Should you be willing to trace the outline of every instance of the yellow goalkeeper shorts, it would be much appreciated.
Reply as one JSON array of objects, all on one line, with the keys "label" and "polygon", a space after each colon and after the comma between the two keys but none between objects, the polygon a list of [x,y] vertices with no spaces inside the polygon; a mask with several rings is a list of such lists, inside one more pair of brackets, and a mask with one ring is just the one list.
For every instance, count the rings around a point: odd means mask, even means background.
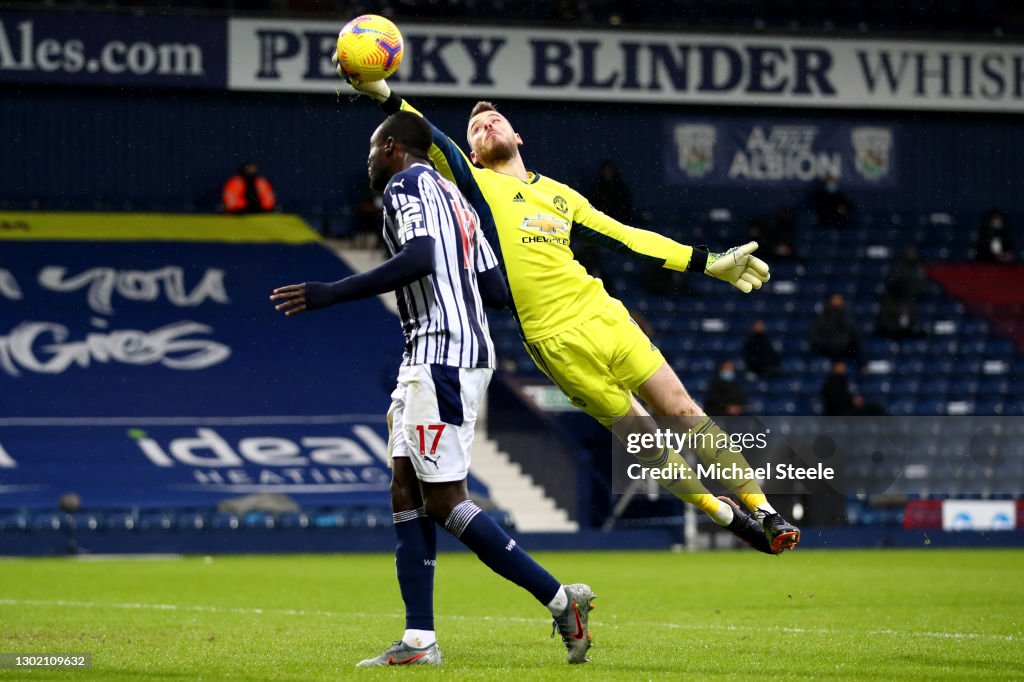
[{"label": "yellow goalkeeper shorts", "polygon": [[572,403],[607,427],[630,410],[631,395],[658,370],[665,361],[662,354],[633,320],[621,302],[612,298],[599,314],[576,327],[537,342],[527,342],[526,347],[534,362],[560,389]]}]

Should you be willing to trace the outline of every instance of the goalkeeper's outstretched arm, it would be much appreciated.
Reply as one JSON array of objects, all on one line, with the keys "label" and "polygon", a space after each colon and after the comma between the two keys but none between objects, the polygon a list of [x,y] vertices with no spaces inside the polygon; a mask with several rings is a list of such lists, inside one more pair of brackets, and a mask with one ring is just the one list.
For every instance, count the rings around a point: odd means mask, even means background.
[{"label": "goalkeeper's outstretched arm", "polygon": [[[429,151],[429,158],[442,175],[457,184],[463,193],[472,193],[476,187],[474,176],[476,168],[454,141],[434,125],[430,123],[433,134],[434,143]],[[356,92],[371,98],[379,103],[387,116],[402,110],[408,111],[424,118],[423,114],[395,93],[391,89],[385,80],[355,83],[348,79],[337,64],[336,53],[332,58],[339,73]]]},{"label": "goalkeeper's outstretched arm", "polygon": [[768,265],[762,260],[752,255],[758,246],[756,242],[750,242],[722,253],[709,252],[703,249],[682,244],[657,233],[625,225],[592,207],[587,200],[581,197],[573,219],[573,235],[623,252],[643,257],[671,270],[700,272],[727,282],[746,293],[759,288],[770,278]]}]

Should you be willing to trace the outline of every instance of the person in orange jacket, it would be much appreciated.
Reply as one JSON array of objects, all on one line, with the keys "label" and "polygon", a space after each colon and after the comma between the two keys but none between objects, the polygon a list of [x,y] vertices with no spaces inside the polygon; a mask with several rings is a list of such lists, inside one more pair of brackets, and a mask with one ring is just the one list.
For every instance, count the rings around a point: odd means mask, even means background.
[{"label": "person in orange jacket", "polygon": [[269,182],[263,177],[259,175],[259,168],[255,162],[250,161],[243,164],[239,169],[238,174],[228,179],[224,186],[222,198],[225,213],[236,213],[234,214],[265,212],[274,210],[276,203],[276,198]]}]

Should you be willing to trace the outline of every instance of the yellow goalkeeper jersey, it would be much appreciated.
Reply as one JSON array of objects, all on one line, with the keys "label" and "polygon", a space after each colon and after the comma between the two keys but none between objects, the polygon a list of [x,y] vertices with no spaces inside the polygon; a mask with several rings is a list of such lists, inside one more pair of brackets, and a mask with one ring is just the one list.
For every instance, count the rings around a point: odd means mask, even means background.
[{"label": "yellow goalkeeper jersey", "polygon": [[[503,265],[512,298],[513,309],[525,340],[533,342],[554,336],[600,314],[612,299],[599,280],[589,275],[574,257],[570,247],[572,238],[580,238],[651,260],[669,269],[683,271],[689,263],[693,250],[660,234],[624,225],[594,208],[579,192],[564,184],[531,171],[526,182],[515,177],[475,166],[454,142],[433,125],[434,138],[429,157],[440,173],[456,183],[478,212],[484,232]],[[403,100],[402,109],[421,115],[415,108]]]}]

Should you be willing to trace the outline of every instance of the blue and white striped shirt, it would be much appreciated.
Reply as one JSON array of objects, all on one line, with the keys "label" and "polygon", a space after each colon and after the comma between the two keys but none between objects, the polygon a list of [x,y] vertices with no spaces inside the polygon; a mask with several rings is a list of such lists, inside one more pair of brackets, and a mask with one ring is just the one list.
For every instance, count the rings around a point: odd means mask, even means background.
[{"label": "blue and white striped shirt", "polygon": [[497,258],[479,228],[480,223],[477,213],[456,186],[425,164],[417,164],[392,177],[384,193],[384,239],[389,254],[393,256],[409,241],[418,237],[431,237],[435,241],[434,273],[395,291],[406,341],[403,365],[437,364],[466,368],[495,368],[495,354],[477,282],[477,274],[498,266]]}]

